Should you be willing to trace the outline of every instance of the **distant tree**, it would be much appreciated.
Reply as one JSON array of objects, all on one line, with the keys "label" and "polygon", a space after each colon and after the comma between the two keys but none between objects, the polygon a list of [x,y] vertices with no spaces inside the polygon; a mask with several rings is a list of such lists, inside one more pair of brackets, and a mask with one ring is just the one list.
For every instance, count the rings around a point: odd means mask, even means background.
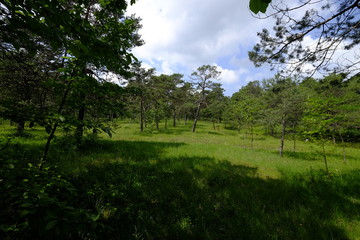
[{"label": "distant tree", "polygon": [[61,63],[55,58],[57,57],[54,53],[44,50],[34,56],[30,56],[24,51],[14,51],[10,52],[0,51],[0,91],[1,95],[0,102],[1,107],[0,114],[3,118],[8,119],[17,124],[17,134],[22,135],[24,130],[26,121],[29,121],[31,126],[35,123],[42,124],[45,120],[47,114],[53,109],[55,98],[53,98],[55,86],[51,80],[57,76],[56,70],[60,67]]},{"label": "distant tree", "polygon": [[220,83],[214,83],[214,86],[208,94],[207,99],[208,102],[207,107],[204,111],[203,115],[210,120],[213,124],[213,127],[215,131],[216,129],[215,124],[221,122],[224,110],[226,106],[228,98],[224,96],[224,89],[222,88]]},{"label": "distant tree", "polygon": [[213,88],[215,86],[213,81],[210,79],[218,79],[221,73],[222,72],[218,71],[217,66],[204,65],[200,67],[197,70],[191,74],[191,78],[195,87],[196,90],[199,94],[197,102],[197,107],[195,115],[194,122],[192,129],[192,132],[195,132],[197,123],[198,120],[200,115],[200,111],[202,107],[206,106],[207,102],[207,100],[208,90]]},{"label": "distant tree", "polygon": [[[194,91],[190,82],[185,82],[176,88],[175,97],[176,101],[173,103],[175,103],[174,108],[175,113],[173,116],[175,118],[175,114],[178,116],[183,118],[184,120],[184,124],[186,125],[188,120],[190,116],[193,116],[196,109],[196,96],[194,95]],[[176,123],[176,121],[174,118],[173,125],[174,127]]]},{"label": "distant tree", "polygon": [[150,88],[148,88],[150,84],[152,78],[155,72],[155,68],[149,69],[142,68],[140,63],[137,63],[132,66],[132,71],[133,75],[132,77],[128,79],[128,84],[127,88],[133,89],[131,91],[133,92],[138,99],[140,119],[140,132],[143,132],[145,124],[146,118],[145,113],[146,115],[146,105],[150,103],[146,102],[150,98],[149,93],[150,95]]},{"label": "distant tree", "polygon": [[[306,1],[298,0],[297,4],[286,3],[283,1],[271,4],[272,11],[268,8],[266,18],[274,17],[276,21],[273,31],[266,29],[259,33],[260,42],[254,46],[253,50],[249,52],[249,56],[256,66],[260,66],[264,63],[269,63],[272,68],[277,68],[279,72],[290,74],[294,72],[312,74],[317,71],[323,70],[326,73],[335,69],[339,72],[350,73],[358,72],[360,67],[359,54],[357,51],[350,51],[356,57],[342,54],[340,58],[335,59],[336,53],[340,50],[347,50],[356,49],[360,42],[360,30],[359,26],[360,4],[360,0],[310,0]],[[309,45],[306,36],[311,37],[315,42]],[[253,0],[250,2],[271,2],[266,0]],[[260,9],[256,6],[254,10],[260,10],[263,12],[264,8]]]},{"label": "distant tree", "polygon": [[281,78],[280,75],[276,75],[274,78],[266,80],[263,83],[265,92],[265,104],[266,102],[265,121],[271,119],[280,127],[281,131],[279,154],[283,157],[283,152],[286,132],[289,126],[295,127],[300,121],[304,110],[305,97],[300,90],[298,86],[298,83],[290,78]]},{"label": "distant tree", "polygon": [[[343,147],[343,160],[346,161],[345,141],[344,138],[346,132],[349,137],[349,132],[357,126],[359,126],[359,119],[355,116],[359,116],[360,102],[360,96],[356,92],[356,88],[354,89],[352,84],[356,82],[356,76],[346,81],[346,75],[342,74],[329,74],[329,75],[318,81],[315,90],[317,94],[308,99],[307,103],[306,112],[303,122],[306,128],[303,133],[308,137],[322,144],[323,154],[325,164],[327,165],[326,159],[325,144],[326,142],[331,140],[336,144],[336,138],[340,139]],[[360,89],[358,84],[358,89]]]},{"label": "distant tree", "polygon": [[231,103],[235,119],[239,120],[239,124],[248,127],[250,131],[251,137],[251,146],[253,146],[254,138],[254,126],[259,123],[262,118],[265,103],[263,101],[263,90],[260,85],[259,81],[251,81],[247,85],[243,87],[231,97]]}]

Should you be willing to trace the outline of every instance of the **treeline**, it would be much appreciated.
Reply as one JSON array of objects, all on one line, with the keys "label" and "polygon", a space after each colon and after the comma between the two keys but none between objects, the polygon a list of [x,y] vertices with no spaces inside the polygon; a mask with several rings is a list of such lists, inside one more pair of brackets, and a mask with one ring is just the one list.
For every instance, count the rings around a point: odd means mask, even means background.
[{"label": "treeline", "polygon": [[[23,135],[25,127],[31,127],[37,124],[44,127],[50,135],[55,126],[65,130],[69,135],[73,134],[79,145],[87,129],[94,134],[104,130],[111,136],[111,124],[114,119],[128,119],[139,122],[139,132],[146,128],[167,129],[170,123],[174,128],[179,123],[193,125],[193,132],[196,128],[196,122],[199,118],[213,122],[214,126],[221,123],[227,128],[243,130],[250,134],[253,142],[254,136],[254,128],[262,128],[266,133],[281,138],[281,147],[287,134],[295,140],[299,138],[325,141],[329,140],[345,142],[360,142],[360,76],[356,75],[350,78],[343,74],[331,74],[321,79],[284,78],[279,75],[260,81],[250,82],[230,97],[225,96],[221,84],[214,81],[219,78],[220,73],[215,66],[205,65],[199,68],[185,81],[183,74],[157,75],[155,69],[143,69],[140,63],[132,64],[128,77],[123,77],[119,80],[124,86],[115,81],[109,81],[90,68],[85,68],[83,72],[77,72],[70,81],[69,76],[75,72],[68,72],[67,68],[60,68],[66,59],[57,57],[54,53],[46,51],[31,57],[23,52],[2,52],[1,57],[0,112],[2,118],[11,120],[17,127],[17,135]],[[74,64],[69,60],[68,65]]]},{"label": "treeline", "polygon": [[280,156],[283,152],[284,142],[286,134],[294,140],[294,152],[296,139],[309,140],[317,141],[324,146],[324,142],[331,141],[344,143],[347,142],[360,142],[360,74],[356,75],[350,78],[343,74],[337,74],[333,73],[321,79],[309,78],[301,81],[296,78],[283,78],[278,75],[272,78],[259,82],[257,81],[251,82],[234,94],[229,100],[227,107],[224,111],[223,117],[228,127],[239,129],[247,129],[251,134],[253,140],[253,128],[261,126],[266,133],[280,138]]},{"label": "treeline", "polygon": [[135,71],[137,77],[132,78],[126,88],[132,89],[133,93],[125,102],[126,116],[135,121],[140,118],[140,132],[148,125],[155,126],[158,131],[161,127],[159,122],[163,122],[163,128],[167,128],[168,120],[172,119],[172,125],[176,126],[177,121],[186,124],[189,119],[194,121],[194,126],[198,117],[204,120],[212,121],[215,129],[215,123],[222,123],[228,128],[247,131],[254,140],[254,128],[262,128],[267,134],[281,138],[281,155],[285,137],[288,134],[295,142],[298,138],[323,142],[330,140],[336,142],[360,142],[360,75],[356,75],[350,78],[343,74],[337,74],[333,73],[321,79],[308,78],[304,79],[296,78],[284,78],[279,75],[260,81],[250,82],[230,97],[226,97],[220,83],[212,82],[219,76],[214,74],[212,80],[209,74],[218,71],[214,67],[207,65],[199,68],[192,75],[190,81],[183,80],[183,76],[179,74],[154,76],[154,69],[148,70],[139,68]]}]

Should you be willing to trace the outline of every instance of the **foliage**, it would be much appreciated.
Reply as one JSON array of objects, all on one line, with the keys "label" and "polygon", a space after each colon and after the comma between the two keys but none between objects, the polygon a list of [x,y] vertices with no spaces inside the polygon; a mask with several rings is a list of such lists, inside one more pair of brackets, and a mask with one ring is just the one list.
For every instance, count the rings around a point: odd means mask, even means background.
[{"label": "foliage", "polygon": [[249,2],[249,6],[251,11],[256,14],[259,12],[265,13],[267,8],[271,1],[272,0],[250,0]]},{"label": "foliage", "polygon": [[[83,203],[77,200],[79,190],[72,185],[67,178],[55,171],[50,169],[40,170],[32,161],[37,159],[30,159],[25,150],[21,146],[17,146],[17,152],[12,152],[11,148],[16,147],[9,141],[5,143],[1,143],[1,150],[3,154],[0,158],[0,191],[2,196],[0,202],[1,211],[0,214],[0,235],[2,239],[70,239],[74,238],[78,239],[85,238],[90,236],[95,237],[105,227],[97,221],[99,217],[97,210],[88,206],[84,206]],[[19,157],[24,150],[24,155],[22,159]]]},{"label": "foliage", "polygon": [[[344,1],[324,0],[316,1],[311,0],[309,1],[299,1],[295,4],[282,2],[272,4],[272,12],[268,11],[268,15],[264,18],[275,17],[275,25],[272,30],[266,29],[259,33],[260,40],[249,53],[249,58],[254,62],[255,66],[260,66],[265,63],[269,63],[272,68],[277,68],[279,72],[284,72],[290,75],[295,72],[303,74],[313,74],[317,71],[324,70],[324,73],[334,70],[346,73],[356,73],[359,68],[359,62],[357,57],[354,58],[346,54],[342,54],[343,50],[355,49],[359,42],[359,0]],[[338,53],[341,53],[341,58],[336,58]],[[356,51],[351,53],[357,55]]]},{"label": "foliage", "polygon": [[196,102],[197,104],[197,108],[194,119],[194,123],[193,126],[192,131],[195,132],[197,123],[198,118],[199,119],[201,108],[205,107],[208,103],[207,101],[207,97],[209,90],[210,90],[217,86],[212,80],[213,79],[218,79],[221,73],[222,72],[218,71],[217,66],[204,65],[200,67],[197,70],[191,74],[193,82],[195,86],[195,88],[198,93],[198,98]]}]

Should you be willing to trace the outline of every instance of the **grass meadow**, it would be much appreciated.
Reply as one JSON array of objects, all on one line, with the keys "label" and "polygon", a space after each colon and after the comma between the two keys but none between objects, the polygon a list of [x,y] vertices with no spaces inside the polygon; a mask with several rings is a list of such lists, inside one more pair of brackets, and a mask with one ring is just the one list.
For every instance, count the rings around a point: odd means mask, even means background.
[{"label": "grass meadow", "polygon": [[[212,123],[200,122],[195,133],[191,133],[191,123],[165,129],[161,125],[159,132],[151,125],[141,134],[137,123],[122,121],[113,126],[112,139],[101,133],[96,140],[92,136],[87,137],[80,148],[74,148],[71,137],[61,136],[61,131],[51,146],[47,166],[70,182],[76,193],[76,198],[71,195],[66,201],[59,192],[61,202],[67,201],[74,209],[81,209],[93,215],[91,229],[87,225],[79,228],[71,236],[78,239],[279,239],[360,239],[360,144],[346,144],[346,161],[343,160],[343,150],[340,143],[326,143],[327,159],[330,173],[326,173],[320,144],[297,139],[295,151],[293,140],[286,140],[284,156],[280,157],[278,151],[280,140],[263,134],[262,130],[258,128],[252,144],[250,135],[243,131],[228,130],[221,125],[213,127]],[[0,136],[7,145],[1,149],[7,154],[8,158],[16,158],[20,165],[25,161],[34,164],[40,158],[46,139],[46,131],[35,128],[27,131],[27,137],[10,137],[13,129],[3,123],[0,127]],[[41,238],[63,236],[58,234],[69,225],[68,217],[59,217],[60,211],[52,216],[44,213],[39,224],[44,222],[47,227],[42,232],[32,231],[25,234],[24,238],[36,237]],[[17,212],[16,207],[24,207],[15,203],[9,211]],[[7,230],[7,239],[17,235]],[[16,221],[9,217],[9,222]]]}]

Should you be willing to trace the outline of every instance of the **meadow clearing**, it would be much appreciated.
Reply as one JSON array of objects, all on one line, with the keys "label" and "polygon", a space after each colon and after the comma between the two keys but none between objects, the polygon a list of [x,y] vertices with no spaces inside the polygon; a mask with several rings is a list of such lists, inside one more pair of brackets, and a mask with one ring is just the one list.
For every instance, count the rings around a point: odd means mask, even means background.
[{"label": "meadow clearing", "polygon": [[[265,135],[261,129],[256,129],[253,143],[250,135],[245,131],[227,130],[220,124],[215,126],[207,122],[200,122],[195,133],[191,133],[191,124],[178,123],[177,127],[162,128],[158,131],[150,125],[140,134],[137,122],[121,121],[114,126],[111,138],[105,134],[100,134],[96,138],[90,134],[79,148],[74,148],[71,136],[58,136],[52,143],[46,170],[51,173],[41,178],[37,170],[14,170],[29,167],[34,169],[43,149],[46,137],[44,130],[35,128],[27,130],[27,137],[11,137],[12,129],[6,124],[1,124],[2,152],[1,162],[3,173],[1,191],[8,191],[1,203],[1,230],[5,239],[36,237],[40,238],[109,239],[354,239],[360,239],[360,153],[359,144],[346,144],[346,162],[343,158],[344,153],[340,143],[327,142],[326,149],[329,172],[326,172],[320,144],[298,139],[295,146],[291,138],[286,140],[283,158],[278,153],[279,139]],[[7,185],[8,180],[12,185]]]}]

